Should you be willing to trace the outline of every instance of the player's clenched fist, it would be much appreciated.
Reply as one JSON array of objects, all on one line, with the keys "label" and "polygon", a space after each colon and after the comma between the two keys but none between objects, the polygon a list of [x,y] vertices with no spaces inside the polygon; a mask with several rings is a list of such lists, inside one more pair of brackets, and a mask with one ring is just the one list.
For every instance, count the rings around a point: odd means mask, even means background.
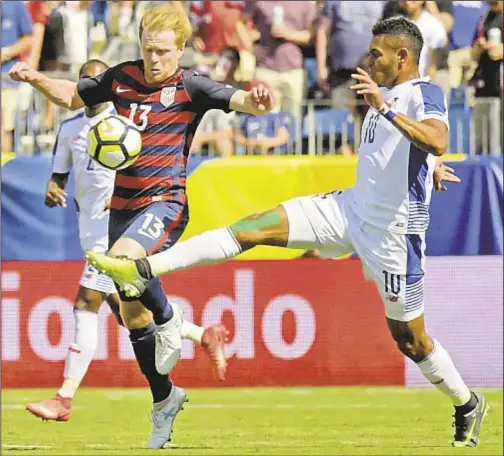
[{"label": "player's clenched fist", "polygon": [[272,110],[274,106],[274,100],[272,95],[269,89],[262,84],[257,85],[259,86],[254,87],[251,91],[251,97],[253,102],[255,106],[259,111],[263,111],[268,112]]},{"label": "player's clenched fist", "polygon": [[45,205],[50,208],[57,207],[66,207],[66,198],[67,194],[55,181],[50,181],[47,188],[45,198]]},{"label": "player's clenched fist", "polygon": [[12,80],[20,82],[30,82],[34,79],[37,72],[31,68],[24,62],[18,62],[13,66],[9,72],[9,75]]}]

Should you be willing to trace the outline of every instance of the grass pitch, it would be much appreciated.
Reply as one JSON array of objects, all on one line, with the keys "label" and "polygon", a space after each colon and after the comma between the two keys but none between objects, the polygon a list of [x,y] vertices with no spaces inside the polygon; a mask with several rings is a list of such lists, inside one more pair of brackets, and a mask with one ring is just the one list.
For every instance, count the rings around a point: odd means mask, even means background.
[{"label": "grass pitch", "polygon": [[[435,390],[408,390],[404,388],[229,388],[188,390],[190,402],[177,418],[170,447],[156,453],[201,455],[260,454],[405,455],[503,455],[503,390],[484,390],[491,407],[482,428],[480,446],[475,449],[455,449],[450,447],[452,432],[452,405]],[[2,455],[134,455],[157,454],[145,449],[150,429],[148,414],[150,407],[150,396],[147,389],[81,389],[74,401],[73,417],[68,423],[41,422],[23,409],[27,402],[46,398],[54,393],[49,390],[2,390]]]}]

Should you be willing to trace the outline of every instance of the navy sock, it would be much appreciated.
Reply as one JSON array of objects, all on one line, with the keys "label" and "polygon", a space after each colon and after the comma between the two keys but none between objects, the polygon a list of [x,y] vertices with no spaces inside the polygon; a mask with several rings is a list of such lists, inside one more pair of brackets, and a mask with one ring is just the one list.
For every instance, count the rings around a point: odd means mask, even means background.
[{"label": "navy sock", "polygon": [[154,321],[156,325],[161,325],[169,321],[173,316],[173,311],[162,289],[160,280],[156,278],[151,280],[148,286],[139,299],[139,300],[146,308],[152,312]]},{"label": "navy sock", "polygon": [[156,369],[155,362],[155,325],[152,323],[143,328],[129,330],[129,335],[134,351],[138,363],[142,372],[148,381],[152,395],[154,403],[160,402],[167,398],[171,391],[172,384],[168,376],[159,374]]}]

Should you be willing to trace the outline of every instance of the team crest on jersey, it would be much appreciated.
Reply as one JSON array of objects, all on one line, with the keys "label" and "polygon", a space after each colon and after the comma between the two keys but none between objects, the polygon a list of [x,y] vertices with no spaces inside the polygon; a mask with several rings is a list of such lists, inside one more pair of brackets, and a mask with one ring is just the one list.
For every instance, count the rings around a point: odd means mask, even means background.
[{"label": "team crest on jersey", "polygon": [[164,107],[168,107],[173,104],[174,100],[175,102],[176,87],[164,87],[161,92],[160,101],[160,102]]}]

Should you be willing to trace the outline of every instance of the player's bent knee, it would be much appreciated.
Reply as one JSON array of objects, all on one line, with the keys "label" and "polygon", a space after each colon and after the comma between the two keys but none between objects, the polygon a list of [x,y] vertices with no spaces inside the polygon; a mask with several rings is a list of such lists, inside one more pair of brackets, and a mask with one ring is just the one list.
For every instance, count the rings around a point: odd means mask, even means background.
[{"label": "player's bent knee", "polygon": [[419,338],[402,338],[396,339],[397,345],[399,349],[403,354],[417,363],[425,359],[429,353],[431,353],[433,346],[431,338],[426,335]]},{"label": "player's bent knee", "polygon": [[125,256],[131,259],[137,259],[145,257],[147,253],[142,245],[135,240],[130,238],[119,238],[110,249],[108,253],[112,256]]},{"label": "player's bent knee", "polygon": [[105,294],[101,292],[80,286],[77,295],[74,305],[74,310],[84,310],[96,313],[98,312],[105,298]]},{"label": "player's bent knee", "polygon": [[153,318],[151,312],[147,309],[138,301],[134,301],[132,302],[121,302],[120,311],[121,309],[121,317],[124,323],[124,326],[129,329],[136,329],[143,328],[152,322]]}]

